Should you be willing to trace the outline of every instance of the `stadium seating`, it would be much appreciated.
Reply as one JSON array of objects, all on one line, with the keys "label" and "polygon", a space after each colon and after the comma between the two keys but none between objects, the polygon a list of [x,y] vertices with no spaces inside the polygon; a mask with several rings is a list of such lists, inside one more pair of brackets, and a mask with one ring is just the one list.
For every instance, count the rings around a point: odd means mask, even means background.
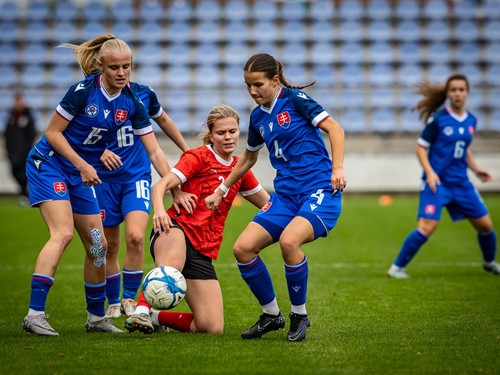
[{"label": "stadium seating", "polygon": [[[304,84],[316,79],[316,85],[305,90],[313,96],[317,94],[341,118],[349,119],[348,131],[384,132],[389,131],[415,131],[420,129],[416,114],[406,114],[417,99],[412,93],[415,83],[427,79],[443,82],[452,72],[462,72],[467,75],[474,90],[469,101],[485,122],[484,128],[499,128],[492,93],[498,97],[500,83],[500,3],[496,0],[473,1],[415,0],[350,0],[280,1],[258,0],[179,0],[171,1],[149,0],[54,0],[2,0],[0,4],[0,90],[22,86],[28,89],[37,106],[35,110],[45,116],[52,114],[55,98],[63,94],[72,80],[83,78],[71,50],[53,47],[65,42],[78,43],[104,32],[111,32],[129,43],[134,53],[135,79],[152,85],[158,93],[183,90],[189,94],[181,97],[193,101],[197,91],[237,103],[242,111],[249,111],[253,103],[244,89],[242,66],[253,52],[268,52],[285,62],[285,74],[294,84]],[[189,107],[169,108],[182,118],[184,130],[189,131],[196,116],[192,102]],[[357,96],[359,105],[355,110],[345,104],[347,99]],[[387,105],[384,97],[390,98],[392,105]],[[207,108],[200,108],[200,114],[206,114]],[[238,91],[242,91],[242,97],[235,96]]]}]

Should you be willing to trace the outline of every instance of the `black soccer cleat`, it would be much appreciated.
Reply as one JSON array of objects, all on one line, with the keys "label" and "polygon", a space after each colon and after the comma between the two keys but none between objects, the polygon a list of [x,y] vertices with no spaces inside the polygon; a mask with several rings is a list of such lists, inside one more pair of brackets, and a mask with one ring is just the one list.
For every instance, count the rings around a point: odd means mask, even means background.
[{"label": "black soccer cleat", "polygon": [[289,316],[290,318],[290,328],[287,336],[287,340],[293,342],[303,341],[306,337],[306,332],[310,325],[310,321],[307,315],[296,314],[291,312]]},{"label": "black soccer cleat", "polygon": [[276,316],[265,313],[262,314],[256,324],[246,331],[241,334],[242,339],[254,339],[261,338],[265,334],[269,332],[283,329],[285,326],[285,319],[281,312]]}]

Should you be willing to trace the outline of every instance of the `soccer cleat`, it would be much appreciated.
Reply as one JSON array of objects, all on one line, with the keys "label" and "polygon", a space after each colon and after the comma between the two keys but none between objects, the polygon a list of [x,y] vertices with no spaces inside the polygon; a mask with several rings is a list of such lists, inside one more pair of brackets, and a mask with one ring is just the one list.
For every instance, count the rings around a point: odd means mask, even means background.
[{"label": "soccer cleat", "polygon": [[290,318],[290,328],[287,336],[287,340],[293,342],[303,341],[306,337],[306,332],[310,325],[310,321],[307,315],[296,314],[292,312],[289,316]]},{"label": "soccer cleat", "polygon": [[154,329],[150,315],[145,313],[141,313],[139,314],[134,314],[130,315],[128,319],[126,319],[124,323],[124,327],[131,333],[137,330],[145,334],[150,334],[154,332]]},{"label": "soccer cleat", "polygon": [[154,325],[154,332],[157,333],[168,333],[169,331],[169,327],[161,325],[158,326]]},{"label": "soccer cleat", "polygon": [[130,316],[135,313],[136,303],[133,299],[122,299],[121,302],[121,310],[125,316]]},{"label": "soccer cleat", "polygon": [[257,322],[249,329],[241,334],[242,339],[254,339],[261,338],[265,334],[269,332],[283,329],[285,326],[285,319],[281,312],[276,316],[265,313],[262,314]]},{"label": "soccer cleat", "polygon": [[43,336],[59,336],[58,332],[53,329],[50,325],[47,320],[49,316],[45,314],[40,314],[31,316],[27,315],[23,320],[22,323],[22,329],[27,332]]},{"label": "soccer cleat", "polygon": [[104,317],[107,318],[119,318],[121,315],[121,308],[120,304],[111,304],[113,305],[109,305]]},{"label": "soccer cleat", "polygon": [[399,279],[407,279],[410,277],[406,272],[404,267],[399,267],[393,264],[392,264],[387,273],[387,274],[390,278]]},{"label": "soccer cleat", "polygon": [[93,322],[87,321],[85,325],[85,328],[86,332],[100,332],[119,333],[123,333],[124,331],[115,327],[114,322],[108,319],[104,318],[103,319]]},{"label": "soccer cleat", "polygon": [[488,272],[490,272],[495,275],[500,275],[500,265],[494,261],[493,262],[487,263],[483,263],[483,269]]}]

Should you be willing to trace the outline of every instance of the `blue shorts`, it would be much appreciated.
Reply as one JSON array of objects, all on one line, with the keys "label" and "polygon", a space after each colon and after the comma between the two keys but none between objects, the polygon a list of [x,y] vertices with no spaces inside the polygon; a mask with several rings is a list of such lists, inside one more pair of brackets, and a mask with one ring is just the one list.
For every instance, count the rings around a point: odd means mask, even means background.
[{"label": "blue shorts", "polygon": [[427,183],[420,193],[420,199],[418,213],[418,219],[422,218],[439,221],[443,207],[446,207],[452,220],[457,221],[467,218],[472,219],[480,218],[488,214],[487,208],[477,190],[470,181],[466,181],[459,185],[448,185],[442,184],[437,186],[436,194],[432,192]]},{"label": "blue shorts", "polygon": [[118,225],[124,221],[124,217],[129,213],[133,211],[145,211],[149,216],[151,204],[150,198],[151,196],[151,179],[145,179],[123,184],[104,182],[100,185],[95,186],[96,191],[104,227],[110,227]]},{"label": "blue shorts", "polygon": [[80,175],[73,175],[65,173],[59,165],[53,158],[42,156],[34,147],[29,153],[26,164],[26,170],[29,186],[30,203],[32,207],[36,207],[41,203],[46,201],[65,200],[70,201],[73,213],[90,215],[95,214],[99,214],[99,207],[93,187],[85,186],[82,181]]},{"label": "blue shorts", "polygon": [[270,199],[267,203],[257,214],[252,220],[264,227],[272,237],[274,242],[278,241],[281,234],[287,225],[297,216],[303,217],[309,221],[313,227],[315,238],[327,236],[329,232],[336,224],[342,209],[342,192],[338,191],[333,194],[331,190],[324,189],[320,189],[312,194],[304,194],[289,196],[284,196],[273,193]]}]

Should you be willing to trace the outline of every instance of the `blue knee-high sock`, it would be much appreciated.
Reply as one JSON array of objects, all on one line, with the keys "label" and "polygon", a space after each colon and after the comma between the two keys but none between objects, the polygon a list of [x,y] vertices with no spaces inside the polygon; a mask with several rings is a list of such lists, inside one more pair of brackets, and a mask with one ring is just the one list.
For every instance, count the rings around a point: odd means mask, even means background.
[{"label": "blue knee-high sock", "polygon": [[494,261],[496,256],[496,235],[495,231],[491,231],[491,232],[486,234],[482,234],[478,233],[477,237],[483,256],[483,260],[488,263]]},{"label": "blue knee-high sock", "polygon": [[47,298],[51,287],[54,283],[54,278],[49,276],[35,273],[32,275],[31,286],[31,290],[29,308],[39,311],[45,311],[45,307]]},{"label": "blue knee-high sock", "polygon": [[296,306],[305,304],[307,295],[308,269],[308,262],[306,257],[304,257],[304,260],[298,264],[292,266],[285,264],[285,274],[287,282],[289,296],[290,298],[291,304]]},{"label": "blue knee-high sock", "polygon": [[143,275],[143,270],[129,270],[123,269],[123,299],[135,299],[139,287],[140,287]]},{"label": "blue knee-high sock", "polygon": [[243,264],[238,262],[238,266],[243,279],[244,279],[251,290],[258,300],[261,306],[265,305],[272,301],[276,297],[271,278],[266,266],[259,256],[258,256],[251,261],[251,262]]},{"label": "blue knee-high sock", "polygon": [[103,317],[105,314],[106,287],[106,286],[106,282],[94,284],[84,282],[84,286],[87,306],[87,311],[97,316]]},{"label": "blue knee-high sock", "polygon": [[121,277],[120,272],[114,274],[106,276],[106,295],[108,302],[109,305],[114,304],[120,303],[120,291]]},{"label": "blue knee-high sock", "polygon": [[397,267],[405,267],[412,259],[427,240],[429,238],[417,229],[409,234],[406,238],[394,263]]}]

